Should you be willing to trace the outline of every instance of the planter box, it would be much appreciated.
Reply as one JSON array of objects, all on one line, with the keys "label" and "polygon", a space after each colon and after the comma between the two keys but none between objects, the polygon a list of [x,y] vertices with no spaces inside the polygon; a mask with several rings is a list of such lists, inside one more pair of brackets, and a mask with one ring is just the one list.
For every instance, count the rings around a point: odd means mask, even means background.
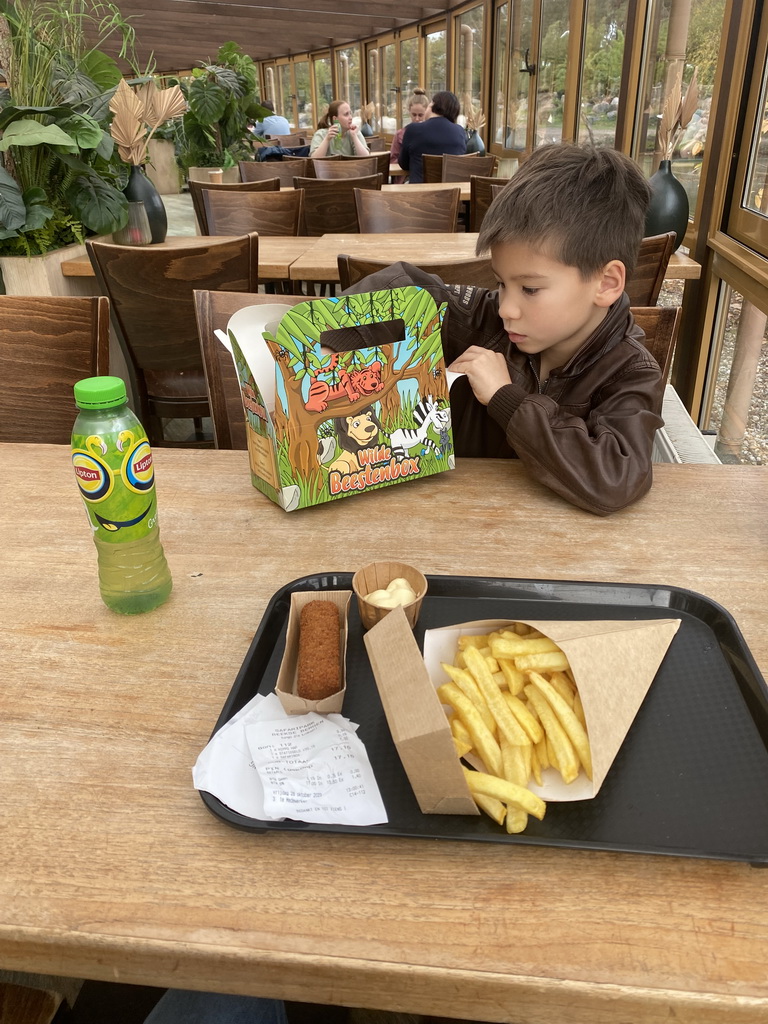
[{"label": "planter box", "polygon": [[176,161],[174,144],[170,141],[151,139],[149,145],[149,160],[145,168],[146,175],[154,185],[160,195],[178,194],[181,190],[181,173]]},{"label": "planter box", "polygon": [[74,244],[43,255],[30,257],[18,256],[8,256],[0,257],[0,270],[4,284],[6,294],[19,296],[28,295],[44,296],[57,295],[98,295],[95,279],[66,277],[61,273],[60,264],[67,260],[84,256],[87,252],[83,244]]}]

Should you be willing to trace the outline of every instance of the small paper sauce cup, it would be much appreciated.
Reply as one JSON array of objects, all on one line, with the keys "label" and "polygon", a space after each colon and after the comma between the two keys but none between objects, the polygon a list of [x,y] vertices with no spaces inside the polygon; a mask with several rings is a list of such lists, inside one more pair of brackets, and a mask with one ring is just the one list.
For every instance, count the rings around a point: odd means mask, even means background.
[{"label": "small paper sauce cup", "polygon": [[364,629],[369,629],[388,614],[393,609],[380,607],[371,604],[366,600],[366,596],[376,590],[386,589],[391,581],[398,578],[404,578],[410,584],[416,595],[415,599],[403,607],[409,625],[413,628],[417,623],[423,599],[427,591],[427,580],[421,572],[409,565],[395,561],[377,561],[368,564],[355,573],[352,580],[352,588],[357,598],[359,613]]}]

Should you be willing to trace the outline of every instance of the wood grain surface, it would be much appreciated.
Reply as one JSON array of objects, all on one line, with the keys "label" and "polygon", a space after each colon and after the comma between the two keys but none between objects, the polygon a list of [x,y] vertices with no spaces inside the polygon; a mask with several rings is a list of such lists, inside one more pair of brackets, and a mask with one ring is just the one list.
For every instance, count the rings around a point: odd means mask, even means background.
[{"label": "wood grain surface", "polygon": [[94,551],[65,446],[1,446],[3,681],[0,687],[0,864],[0,963],[7,968],[143,984],[263,994],[297,1000],[530,1024],[722,1024],[723,1020],[763,1024],[768,1017],[768,919],[765,872],[738,863],[561,849],[290,832],[242,834],[210,815],[192,786],[191,768],[213,727],[272,592],[297,577],[322,571],[349,571],[384,553],[431,573],[657,583],[694,589],[721,603],[733,614],[764,673],[768,666],[766,618],[768,475],[759,467],[657,465],[651,494],[630,509],[603,520],[573,508],[532,482],[518,462],[460,461],[455,472],[287,515],[250,486],[246,452],[160,449],[155,454],[162,535],[175,583],[169,603],[146,617],[116,617],[99,601]]}]

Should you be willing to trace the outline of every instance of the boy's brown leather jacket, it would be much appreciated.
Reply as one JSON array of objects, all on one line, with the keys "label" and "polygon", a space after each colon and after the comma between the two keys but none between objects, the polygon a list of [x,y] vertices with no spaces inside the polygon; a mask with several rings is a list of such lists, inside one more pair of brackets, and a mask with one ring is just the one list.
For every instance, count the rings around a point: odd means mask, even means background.
[{"label": "boy's brown leather jacket", "polygon": [[538,357],[530,358],[511,345],[499,317],[497,293],[469,286],[447,286],[438,279],[406,263],[398,263],[357,283],[348,291],[357,293],[410,285],[426,286],[439,302],[448,302],[442,333],[446,367],[472,344],[504,353],[513,383],[499,389],[486,408],[476,400],[465,376],[455,381],[450,391],[455,451],[459,457],[521,458],[534,477],[578,507],[602,516],[623,509],[646,493],[652,484],[651,455],[655,431],[664,424],[660,415],[664,386],[660,368],[641,341],[644,336],[631,315],[626,294],[610,308],[604,321],[566,365],[552,371],[544,387],[538,385]]}]

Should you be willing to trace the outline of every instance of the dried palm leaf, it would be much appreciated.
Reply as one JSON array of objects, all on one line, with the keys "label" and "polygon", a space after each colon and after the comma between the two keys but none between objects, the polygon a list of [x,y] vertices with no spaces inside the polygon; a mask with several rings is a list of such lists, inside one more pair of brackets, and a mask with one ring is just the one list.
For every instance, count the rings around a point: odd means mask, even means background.
[{"label": "dried palm leaf", "polygon": [[670,90],[663,107],[658,130],[658,144],[664,159],[671,160],[680,137],[689,124],[698,106],[698,98],[697,69],[695,69],[684,96],[682,94],[682,74],[678,75]]},{"label": "dried palm leaf", "polygon": [[135,90],[121,80],[108,106],[114,115],[110,131],[117,144],[121,159],[133,164],[140,164],[146,162],[148,144],[155,130],[168,119],[183,114],[186,109],[186,103],[179,87],[174,86],[165,90],[159,90],[154,82],[144,83]]}]

